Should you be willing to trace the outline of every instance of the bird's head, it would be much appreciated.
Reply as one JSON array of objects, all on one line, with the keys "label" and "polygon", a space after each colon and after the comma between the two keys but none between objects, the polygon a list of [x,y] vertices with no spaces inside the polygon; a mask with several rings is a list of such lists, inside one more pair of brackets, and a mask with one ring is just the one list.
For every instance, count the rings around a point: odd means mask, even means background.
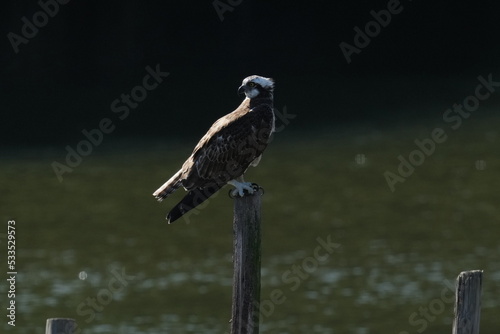
[{"label": "bird's head", "polygon": [[256,97],[260,95],[260,96],[267,95],[272,95],[273,90],[274,86],[274,82],[273,79],[260,76],[256,75],[252,75],[244,79],[241,86],[239,87],[238,92],[239,94],[244,93],[247,97],[251,99]]}]

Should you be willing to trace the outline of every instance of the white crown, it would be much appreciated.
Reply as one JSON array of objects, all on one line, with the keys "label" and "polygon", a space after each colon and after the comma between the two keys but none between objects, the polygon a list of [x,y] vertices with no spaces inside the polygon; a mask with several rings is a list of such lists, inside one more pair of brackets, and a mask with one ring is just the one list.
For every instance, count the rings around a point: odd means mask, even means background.
[{"label": "white crown", "polygon": [[270,89],[274,88],[274,83],[273,79],[260,76],[256,75],[253,75],[248,77],[243,80],[243,84],[245,84],[250,81],[255,83],[266,89]]}]

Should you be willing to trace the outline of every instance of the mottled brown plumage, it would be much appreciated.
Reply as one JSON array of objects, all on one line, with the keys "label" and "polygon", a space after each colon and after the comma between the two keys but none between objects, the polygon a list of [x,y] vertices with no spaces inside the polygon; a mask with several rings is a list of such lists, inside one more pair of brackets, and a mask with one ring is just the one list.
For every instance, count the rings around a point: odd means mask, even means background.
[{"label": "mottled brown plumage", "polygon": [[166,218],[171,222],[177,219],[185,213],[201,203],[229,182],[237,187],[235,194],[242,194],[242,189],[250,190],[247,183],[243,183],[243,175],[250,165],[256,165],[269,142],[271,135],[274,130],[273,93],[274,84],[272,80],[258,76],[251,76],[244,79],[239,91],[244,91],[246,97],[237,109],[216,121],[198,143],[190,156],[179,171],[156,191],[153,195],[160,201],[182,186],[189,192],[172,210]]}]

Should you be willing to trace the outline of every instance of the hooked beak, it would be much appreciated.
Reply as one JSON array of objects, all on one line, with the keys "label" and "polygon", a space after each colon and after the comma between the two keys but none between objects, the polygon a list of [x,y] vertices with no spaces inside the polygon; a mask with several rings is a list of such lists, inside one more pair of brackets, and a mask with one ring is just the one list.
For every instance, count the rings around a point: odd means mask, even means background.
[{"label": "hooked beak", "polygon": [[246,90],[244,85],[241,85],[238,89],[238,94],[240,95],[245,93],[245,89]]}]

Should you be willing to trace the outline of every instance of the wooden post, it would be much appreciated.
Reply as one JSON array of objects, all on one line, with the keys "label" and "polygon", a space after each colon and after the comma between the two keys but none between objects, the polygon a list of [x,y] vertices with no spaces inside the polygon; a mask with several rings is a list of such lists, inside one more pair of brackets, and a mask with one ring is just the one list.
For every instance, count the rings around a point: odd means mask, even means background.
[{"label": "wooden post", "polygon": [[479,334],[480,320],[481,296],[482,278],[483,270],[474,270],[472,271],[461,272],[457,278],[456,287],[456,292],[455,315],[452,334]]},{"label": "wooden post", "polygon": [[260,228],[261,218],[261,195],[258,191],[256,194],[235,198],[233,230],[234,234],[233,244],[234,248],[233,255],[234,268],[231,334],[259,334],[259,316],[261,265],[261,232]]},{"label": "wooden post", "polygon": [[48,318],[46,324],[46,329],[45,334],[72,334],[75,332],[77,325],[75,320],[70,318]]}]

